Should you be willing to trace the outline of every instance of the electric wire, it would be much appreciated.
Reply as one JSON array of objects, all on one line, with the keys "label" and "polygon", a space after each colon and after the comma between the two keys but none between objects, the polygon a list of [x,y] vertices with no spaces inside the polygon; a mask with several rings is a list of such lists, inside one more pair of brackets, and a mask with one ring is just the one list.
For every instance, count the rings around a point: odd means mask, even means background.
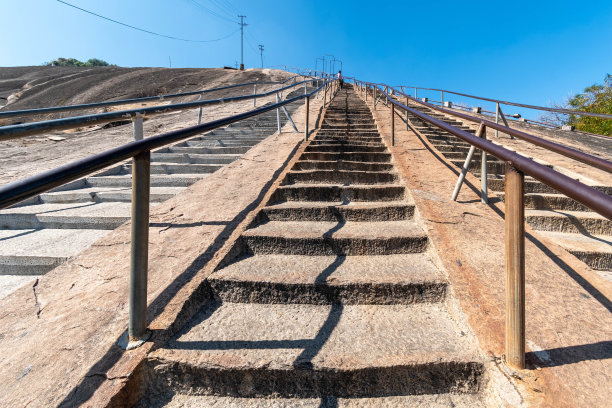
[{"label": "electric wire", "polygon": [[234,20],[226,17],[220,14],[213,10],[202,5],[202,4],[195,0],[189,0],[191,3],[200,9],[205,11],[210,14],[218,18],[234,23],[240,23],[236,20]]},{"label": "electric wire", "polygon": [[169,39],[188,42],[201,43],[220,41],[228,38],[240,30],[240,28],[223,37],[215,39],[205,40],[198,40],[181,38],[158,33],[130,25],[101,15],[74,5],[62,0],[55,0],[61,3],[84,12],[95,16],[100,18],[132,29],[150,34]]}]

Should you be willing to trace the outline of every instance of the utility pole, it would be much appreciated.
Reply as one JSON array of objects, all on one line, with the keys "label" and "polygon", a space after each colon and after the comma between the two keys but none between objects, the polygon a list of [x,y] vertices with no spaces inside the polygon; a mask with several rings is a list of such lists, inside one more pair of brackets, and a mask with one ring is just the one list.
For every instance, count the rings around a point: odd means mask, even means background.
[{"label": "utility pole", "polygon": [[239,24],[240,24],[241,28],[241,60],[240,69],[241,71],[244,70],[243,52],[244,32],[244,26],[248,25],[242,20],[247,17],[243,15],[239,15],[238,18],[239,16],[241,20]]},{"label": "utility pole", "polygon": [[259,43],[259,47],[261,59],[261,67],[263,70],[263,57],[264,45],[260,44]]}]

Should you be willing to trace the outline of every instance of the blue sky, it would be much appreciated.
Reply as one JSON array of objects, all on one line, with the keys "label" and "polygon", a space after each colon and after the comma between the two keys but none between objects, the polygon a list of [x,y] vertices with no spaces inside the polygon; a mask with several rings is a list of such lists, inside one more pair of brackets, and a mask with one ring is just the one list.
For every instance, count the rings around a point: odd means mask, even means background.
[{"label": "blue sky", "polygon": [[0,66],[35,65],[60,57],[72,57],[84,60],[95,57],[123,66],[168,66],[170,57],[173,67],[216,67],[235,64],[240,58],[240,37],[237,14],[246,14],[245,66],[260,67],[258,44],[264,44],[264,65],[285,64],[314,69],[315,59],[329,53],[343,61],[345,74],[372,81],[446,89],[525,103],[546,105],[557,102],[593,83],[602,82],[605,73],[612,73],[612,1],[516,1],[508,2],[476,1],[409,1],[229,0],[65,0],[70,3],[131,25],[166,35],[198,40],[214,39],[233,34],[225,40],[207,43],[175,41],[136,31],[89,15],[53,0],[1,0],[3,51],[0,55]]}]

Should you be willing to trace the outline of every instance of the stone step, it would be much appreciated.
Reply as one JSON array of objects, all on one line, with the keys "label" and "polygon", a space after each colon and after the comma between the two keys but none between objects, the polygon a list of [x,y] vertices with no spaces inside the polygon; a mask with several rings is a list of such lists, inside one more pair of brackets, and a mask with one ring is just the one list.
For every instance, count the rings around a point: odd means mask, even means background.
[{"label": "stone step", "polygon": [[612,237],[609,235],[591,235],[591,236],[580,234],[556,232],[538,231],[538,234],[548,238],[556,243],[575,256],[594,270],[609,272],[603,276],[612,282]]},{"label": "stone step", "polygon": [[331,222],[340,220],[353,221],[384,221],[405,220],[412,219],[414,212],[414,205],[405,201],[369,202],[354,202],[346,204],[339,202],[316,202],[289,201],[266,206],[263,210],[263,214],[267,221],[327,221]]},{"label": "stone step", "polygon": [[388,171],[393,169],[393,164],[391,163],[370,162],[354,161],[331,161],[310,160],[306,161],[300,161],[296,162],[293,168],[295,170],[344,170],[351,171],[349,170],[360,171]]},{"label": "stone step", "polygon": [[168,152],[172,153],[203,154],[239,154],[241,155],[245,153],[251,148],[250,146],[232,147],[188,147],[172,146],[168,148]]},{"label": "stone step", "polygon": [[525,221],[533,228],[540,231],[550,231],[576,233],[590,235],[607,235],[612,233],[612,220],[606,218],[594,212],[570,211],[534,210],[529,209],[525,211]]},{"label": "stone step", "polygon": [[428,246],[428,237],[414,221],[354,222],[350,221],[346,222],[342,220],[337,222],[289,221],[271,221],[246,230],[241,237],[245,245],[244,250],[247,254],[326,255],[377,255],[400,254],[423,252]]},{"label": "stone step", "polygon": [[[200,180],[206,177],[209,174],[204,174],[152,174],[150,178],[151,187],[187,187]],[[132,181],[131,174],[123,174],[125,175],[107,176],[94,176],[86,178],[86,182],[93,187],[131,187]]]},{"label": "stone step", "polygon": [[353,398],[392,395],[400,396],[442,393],[474,394],[479,390],[484,367],[474,346],[441,304],[427,303],[408,305],[357,305],[251,304],[227,303],[209,303],[198,313],[179,335],[170,340],[166,346],[151,353],[148,358],[148,365],[151,369],[151,389],[173,394],[208,395],[248,398],[260,397],[289,398],[319,398],[329,395],[342,398]]},{"label": "stone step", "polygon": [[225,141],[209,140],[190,140],[177,145],[175,146],[182,147],[207,147],[211,148],[220,147],[251,147],[259,143],[262,139],[246,139],[242,140],[229,140]]},{"label": "stone step", "polygon": [[440,302],[445,299],[447,282],[442,272],[435,267],[426,254],[411,254],[376,256],[341,256],[261,255],[244,257],[211,275],[208,281],[216,297],[225,302],[245,303],[304,304],[408,304],[426,302]]},{"label": "stone step", "polygon": [[284,180],[283,184],[312,184],[316,183],[331,184],[341,184],[345,185],[354,184],[391,184],[398,181],[398,176],[396,173],[384,172],[362,171],[332,170],[307,170],[303,171],[292,171],[288,173]]},{"label": "stone step", "polygon": [[[40,194],[40,200],[44,203],[65,203],[88,202],[131,202],[131,187],[86,187],[77,189],[50,192]],[[162,202],[174,196],[184,190],[187,187],[152,187],[150,190],[150,202]]]},{"label": "stone step", "polygon": [[332,161],[340,161],[338,160],[369,162],[391,162],[391,154],[387,152],[305,152],[300,158],[300,160]]},{"label": "stone step", "polygon": [[352,144],[311,144],[305,148],[305,152],[364,152],[368,153],[381,152],[386,152],[387,150],[386,146],[382,144],[377,146],[364,145],[351,143]]},{"label": "stone step", "polygon": [[294,185],[280,186],[272,195],[271,202],[294,201],[339,201],[343,203],[347,203],[355,201],[395,201],[404,199],[405,195],[405,187],[401,185],[357,185],[347,186],[330,184],[324,185],[292,184]]},{"label": "stone step", "polygon": [[22,206],[5,209],[0,212],[0,229],[39,229],[43,228],[64,229],[87,229],[110,230],[114,229],[130,219],[131,209],[131,204],[124,202],[106,202],[98,203],[94,202],[82,203],[48,203]]},{"label": "stone step", "polygon": [[440,393],[431,395],[419,395],[361,398],[340,398],[333,396],[325,396],[318,398],[247,398],[212,396],[193,395],[177,393],[172,393],[167,396],[161,397],[155,394],[148,396],[135,407],[139,408],[160,407],[171,408],[284,408],[323,408],[327,407],[342,408],[386,407],[407,408],[469,408],[487,406],[477,394]]},{"label": "stone step", "polygon": [[104,230],[80,229],[14,229],[8,230],[2,229],[0,233],[0,275],[41,275],[46,273],[71,257],[86,249],[97,240],[105,236],[110,231]]},{"label": "stone step", "polygon": [[178,163],[201,164],[228,164],[239,158],[241,154],[203,154],[181,153],[183,154],[175,153],[154,153],[151,154],[151,162]]},{"label": "stone step", "polygon": [[[151,174],[164,174],[168,175],[177,174],[202,174],[213,173],[224,166],[221,164],[203,164],[181,163],[173,163],[151,162],[150,169]],[[125,164],[125,174],[131,174],[131,163]]]}]

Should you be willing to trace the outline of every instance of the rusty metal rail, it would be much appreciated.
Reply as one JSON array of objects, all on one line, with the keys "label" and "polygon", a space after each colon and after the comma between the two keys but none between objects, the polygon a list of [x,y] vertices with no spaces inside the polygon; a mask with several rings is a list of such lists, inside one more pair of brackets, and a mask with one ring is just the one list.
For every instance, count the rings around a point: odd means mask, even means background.
[{"label": "rusty metal rail", "polygon": [[51,131],[71,129],[82,126],[89,126],[108,122],[120,119],[129,119],[139,115],[145,115],[165,113],[175,111],[237,101],[254,99],[277,94],[300,85],[311,83],[320,80],[315,78],[302,81],[258,94],[252,94],[209,100],[203,100],[142,108],[87,115],[14,125],[0,127],[0,141],[3,141]]},{"label": "rusty metal rail", "polygon": [[[525,251],[524,176],[528,175],[579,202],[607,218],[612,220],[612,197],[521,155],[428,115],[407,105],[409,100],[450,115],[481,123],[482,133],[486,125],[507,133],[511,131],[514,135],[534,144],[576,159],[606,171],[612,170],[612,163],[536,137],[531,135],[484,120],[476,120],[470,116],[456,113],[417,100],[401,92],[406,98],[406,105],[400,102],[387,92],[388,87],[361,81],[354,79],[355,87],[366,95],[371,92],[374,106],[377,94],[384,96],[391,106],[392,122],[392,145],[395,140],[394,116],[397,109],[405,111],[457,137],[473,146],[506,162],[505,179],[505,225],[506,293],[505,356],[508,365],[518,368],[525,368]],[[486,177],[486,172],[482,172],[482,177]]]},{"label": "rusty metal rail", "polygon": [[239,114],[198,125],[154,136],[143,139],[142,116],[134,116],[134,141],[126,144],[40,174],[0,187],[0,209],[3,209],[56,187],[70,182],[119,162],[132,158],[132,193],[130,279],[129,300],[128,349],[136,348],[144,343],[149,337],[146,314],[147,306],[148,244],[149,217],[150,172],[151,151],[186,139],[192,136],[240,121],[276,109],[278,110],[289,104],[305,98],[308,107],[309,98],[325,89],[326,95],[323,102],[327,103],[327,94],[331,97],[337,89],[336,80],[325,80],[323,84],[311,92]]},{"label": "rusty metal rail", "polygon": [[144,97],[84,104],[59,106],[12,111],[6,111],[0,110],[0,119],[14,117],[29,116],[52,113],[72,111],[92,109],[101,107],[116,106],[153,101],[161,101],[174,98],[181,97],[198,95],[202,96],[206,93],[236,88],[253,85],[256,89],[256,85],[262,85],[283,84],[302,75],[296,75],[281,81],[253,82],[249,82],[208,89],[178,93],[157,95],[157,96]]},{"label": "rusty metal rail", "polygon": [[552,108],[506,101],[483,97],[476,96],[442,89],[432,88],[427,88],[401,85],[397,87],[415,89],[415,98],[417,94],[417,89],[431,91],[440,92],[442,103],[444,100],[444,94],[446,93],[495,103],[500,104],[531,109],[572,115],[586,116],[607,119],[612,119],[612,114],[606,114],[580,111],[558,108]]},{"label": "rusty metal rail", "polygon": [[488,127],[524,140],[538,146],[581,162],[605,171],[612,174],[612,162],[580,151],[530,134],[519,130],[515,129],[487,120],[474,117],[470,115],[443,108],[420,100],[410,96],[398,90],[394,89],[395,92],[408,98],[408,100],[439,112],[475,123],[483,123]]}]

